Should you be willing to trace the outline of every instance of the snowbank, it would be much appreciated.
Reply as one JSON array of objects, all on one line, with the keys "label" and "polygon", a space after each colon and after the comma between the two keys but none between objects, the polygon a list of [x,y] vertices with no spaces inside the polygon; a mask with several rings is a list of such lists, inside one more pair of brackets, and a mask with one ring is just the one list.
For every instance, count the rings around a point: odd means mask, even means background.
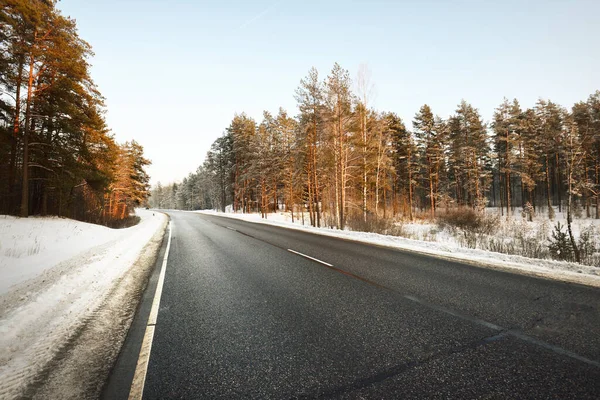
[{"label": "snowbank", "polygon": [[104,244],[116,238],[119,232],[108,228],[96,225],[83,223],[75,220],[56,218],[38,218],[34,217],[23,219],[10,216],[0,216],[0,271],[2,279],[0,283],[0,294],[6,293],[11,287],[34,277],[64,261],[69,259],[87,249]]},{"label": "snowbank", "polygon": [[167,219],[164,214],[139,209],[136,213],[142,218],[138,225],[125,229],[118,230],[66,219],[54,218],[33,218],[23,219],[0,216],[0,398],[9,398],[21,396],[25,388],[46,368],[48,364],[95,314],[97,310],[115,284],[138,259],[144,248],[155,235],[164,232]]},{"label": "snowbank", "polygon": [[[437,235],[434,241],[416,240],[374,233],[362,232],[324,228],[318,228],[302,224],[301,220],[297,220],[292,224],[289,213],[278,213],[268,214],[267,219],[261,218],[260,214],[250,214],[222,213],[213,211],[204,210],[195,212],[224,216],[256,223],[260,223],[307,231],[323,235],[336,237],[389,247],[401,249],[467,263],[478,266],[506,270],[524,274],[578,283],[600,287],[600,268],[573,263],[542,259],[536,259],[519,256],[461,247],[446,235]],[[411,231],[427,230],[427,224],[413,224],[404,226]]]}]

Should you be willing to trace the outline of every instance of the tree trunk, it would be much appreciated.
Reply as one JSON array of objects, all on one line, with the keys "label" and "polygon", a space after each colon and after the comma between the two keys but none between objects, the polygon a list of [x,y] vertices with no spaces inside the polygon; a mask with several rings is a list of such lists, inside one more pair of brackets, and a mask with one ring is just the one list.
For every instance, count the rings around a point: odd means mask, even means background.
[{"label": "tree trunk", "polygon": [[347,168],[347,152],[342,148],[343,153],[342,153],[341,176],[341,180],[340,185],[341,183],[340,192],[341,196],[340,203],[340,222],[341,230],[345,229],[346,217],[347,213],[346,212],[346,190]]},{"label": "tree trunk", "polygon": [[262,218],[267,218],[267,205],[268,199],[267,195],[265,178],[264,178],[262,179],[261,180],[261,214]]},{"label": "tree trunk", "polygon": [[289,183],[288,206],[290,210],[291,214],[291,220],[293,224],[294,222],[294,203],[295,201],[293,193],[294,193],[293,182],[293,171],[294,170],[290,169],[289,174]]},{"label": "tree trunk", "polygon": [[[567,198],[567,223],[568,231],[576,262],[581,264],[580,252],[574,237],[572,230],[572,210],[571,212],[572,204],[572,172],[570,169],[568,172],[568,190],[569,190]],[[571,164],[570,168],[573,166]]]},{"label": "tree trunk", "polygon": [[387,217],[387,193],[386,186],[388,186],[384,184],[383,189],[383,215],[384,221]]},{"label": "tree trunk", "polygon": [[339,198],[340,200],[339,176],[340,172],[339,171],[339,156],[337,146],[340,144],[336,143],[335,156],[334,155],[335,169],[335,205],[336,223],[336,227],[340,230],[340,205]]},{"label": "tree trunk", "polygon": [[463,202],[460,189],[460,177],[459,177],[457,168],[455,166],[454,170],[455,174],[455,192],[457,205],[459,206],[463,204]]},{"label": "tree trunk", "polygon": [[23,68],[25,60],[24,53],[19,58],[17,78],[15,83],[16,87],[15,100],[15,111],[13,129],[13,134],[11,142],[11,155],[9,168],[8,185],[9,202],[7,211],[11,213],[13,212],[14,202],[14,197],[13,195],[16,177],[16,165],[20,127],[21,99],[21,89],[23,77]]},{"label": "tree trunk", "polygon": [[[344,183],[345,185],[344,179],[343,162],[344,164],[343,156],[344,158],[343,149],[343,136],[341,116],[339,109],[338,111],[338,147],[339,145],[338,163],[339,179],[338,177],[339,190],[338,194],[339,198],[338,203],[338,209],[339,215],[338,228],[342,230],[344,229]],[[340,107],[338,104],[338,108]]]},{"label": "tree trunk", "polygon": [[510,218],[511,212],[511,187],[510,183],[511,181],[511,177],[510,172],[506,169],[505,175],[506,195],[507,218],[508,219]]},{"label": "tree trunk", "polygon": [[408,177],[409,199],[409,217],[410,221],[413,221],[413,194],[412,173],[412,168],[411,163],[412,157],[412,153],[409,145],[408,152]]},{"label": "tree trunk", "polygon": [[504,190],[505,185],[504,184],[503,180],[503,176],[499,170],[498,175],[498,189],[500,201],[501,211],[501,216],[504,216],[505,199]]},{"label": "tree trunk", "polygon": [[549,213],[551,213],[550,210],[552,207],[550,186],[549,167],[548,155],[547,154],[546,159],[545,167],[546,183],[547,204],[548,205]]},{"label": "tree trunk", "polygon": [[233,207],[234,213],[237,213],[239,206],[238,202],[239,196],[239,190],[238,186],[239,178],[238,166],[238,162],[236,159],[236,161],[234,173],[233,192],[234,190]]},{"label": "tree trunk", "polygon": [[24,147],[23,152],[23,166],[22,189],[20,216],[25,218],[28,217],[29,211],[29,142],[31,111],[31,105],[33,89],[34,73],[34,57],[32,53],[30,56],[29,71],[28,87],[26,107],[25,122],[23,140]]},{"label": "tree trunk", "polygon": [[472,161],[475,174],[475,204],[477,208],[481,207],[483,205],[482,202],[483,198],[480,192],[480,182],[479,167],[475,151],[473,151],[473,157]]},{"label": "tree trunk", "polygon": [[[311,173],[310,171],[307,175],[307,190],[308,198],[309,218],[311,226],[315,226],[314,214],[313,207],[313,186],[311,178]],[[311,168],[309,162],[309,169]],[[303,204],[303,208],[304,210],[304,206]]]},{"label": "tree trunk", "polygon": [[[590,204],[589,191],[586,187],[583,192],[583,203],[585,204],[586,212],[586,218],[590,218],[591,215],[590,210]],[[584,163],[584,178],[586,182],[588,179],[589,173],[587,159]]]},{"label": "tree trunk", "polygon": [[48,212],[47,209],[48,209],[47,205],[48,199],[48,195],[46,185],[44,182],[42,189],[42,207],[41,212],[42,216],[46,216]]},{"label": "tree trunk", "polygon": [[555,164],[555,171],[556,187],[558,198],[558,202],[559,212],[562,212],[562,202],[561,183],[560,174],[559,161],[559,157],[558,153],[556,153],[555,158],[556,159]]},{"label": "tree trunk", "polygon": [[[367,142],[366,119],[366,110],[364,111],[365,115],[361,119],[361,125],[363,144],[362,154],[363,158],[363,178],[362,199],[362,203],[363,219],[365,223],[367,220]],[[377,210],[377,202],[375,206]]]},{"label": "tree trunk", "polygon": [[430,215],[432,220],[435,219],[435,203],[433,173],[433,169],[431,163],[431,161],[428,157],[429,181],[429,185],[430,207]]},{"label": "tree trunk", "polygon": [[[313,148],[313,167],[312,169],[314,177],[314,200],[315,204],[314,206],[315,210],[316,224],[317,228],[321,226],[321,208],[319,204],[320,198],[321,198],[320,193],[318,175],[317,164],[318,166],[317,159],[317,149],[315,144]],[[316,139],[316,125],[315,127],[315,141]]]},{"label": "tree trunk", "polygon": [[375,218],[378,219],[379,217],[378,211],[379,207],[380,199],[379,200],[380,184],[380,167],[378,162],[378,164],[376,174],[375,196]]},{"label": "tree trunk", "polygon": [[506,195],[507,219],[509,219],[511,214],[511,184],[510,167],[511,165],[509,157],[510,157],[509,132],[509,128],[506,131],[506,142],[505,165],[505,175]]},{"label": "tree trunk", "polygon": [[274,179],[273,182],[273,200],[274,202],[273,207],[273,211],[275,214],[278,210],[278,205],[277,186],[277,179]]},{"label": "tree trunk", "polygon": [[[600,165],[597,158],[596,158],[595,165],[596,191],[600,186]],[[596,219],[600,219],[600,196],[599,194],[595,194],[596,202],[596,212],[595,217]],[[597,149],[598,153],[596,154],[600,154],[600,149]]]}]

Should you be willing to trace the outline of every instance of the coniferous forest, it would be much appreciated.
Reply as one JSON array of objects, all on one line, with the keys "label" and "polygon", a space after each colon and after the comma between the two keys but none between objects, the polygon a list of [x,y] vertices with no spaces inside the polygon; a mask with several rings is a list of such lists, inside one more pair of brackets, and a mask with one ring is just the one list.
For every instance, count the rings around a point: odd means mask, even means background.
[{"label": "coniferous forest", "polygon": [[151,162],[144,157],[142,146],[136,142],[116,143],[106,123],[104,99],[90,76],[90,59],[93,55],[91,46],[79,37],[75,20],[61,15],[55,6],[57,1],[4,0],[0,9],[0,213],[26,217],[31,214],[64,216],[90,222],[114,225],[128,218],[132,208],[146,202],[150,179],[143,168]]},{"label": "coniferous forest", "polygon": [[156,207],[191,209],[222,209],[231,204],[234,211],[267,213],[275,211],[303,208],[312,225],[344,228],[349,221],[396,217],[413,218],[417,215],[435,217],[437,212],[458,207],[467,207],[480,210],[486,207],[498,207],[506,216],[523,207],[552,214],[554,207],[561,211],[570,204],[581,209],[589,217],[600,218],[600,90],[568,108],[542,98],[531,109],[523,109],[517,99],[504,99],[495,110],[492,122],[484,121],[476,107],[462,99],[451,116],[439,116],[426,103],[416,112],[412,121],[404,121],[393,112],[375,110],[369,106],[369,85],[360,73],[355,85],[348,72],[337,63],[323,80],[315,69],[310,70],[295,92],[299,113],[294,117],[281,108],[275,116],[266,110],[261,121],[256,121],[243,113],[235,115],[223,135],[214,142],[202,165],[179,184],[154,189]]},{"label": "coniferous forest", "polygon": [[[478,109],[462,99],[451,116],[440,116],[426,104],[422,105],[411,121],[403,121],[395,112],[374,110],[370,104],[371,86],[368,70],[361,68],[356,79],[352,80],[348,71],[336,63],[324,80],[313,67],[296,88],[297,116],[280,108],[276,115],[266,111],[259,122],[244,113],[236,114],[222,136],[215,140],[202,165],[178,184],[156,185],[152,190],[151,205],[158,208],[227,210],[259,213],[266,219],[271,212],[289,212],[292,221],[303,217],[311,226],[373,231],[385,221],[448,220],[451,225],[460,226],[480,217],[486,208],[493,207],[502,218],[518,217],[530,220],[535,215],[545,215],[552,221],[557,211],[567,218],[567,233],[559,224],[556,234],[560,236],[556,258],[581,262],[578,239],[570,227],[574,216],[600,219],[600,90],[568,108],[546,99],[539,99],[533,108],[523,108],[517,99],[503,99],[494,111],[492,121],[484,121]],[[545,235],[530,240],[519,253],[529,256],[548,254]],[[495,243],[484,248],[505,252],[515,252],[504,245]],[[467,247],[480,247],[480,243],[468,243]],[[452,217],[458,210],[462,215]]]}]

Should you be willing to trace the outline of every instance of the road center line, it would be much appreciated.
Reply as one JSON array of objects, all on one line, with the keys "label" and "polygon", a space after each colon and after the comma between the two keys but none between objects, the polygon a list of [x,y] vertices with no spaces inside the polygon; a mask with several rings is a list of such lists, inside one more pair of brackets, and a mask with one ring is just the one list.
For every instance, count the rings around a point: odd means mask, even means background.
[{"label": "road center line", "polygon": [[[414,296],[403,293],[392,288],[367,279],[339,268],[335,267],[331,264],[291,249],[285,249],[290,252],[319,263],[337,272],[354,278],[375,286],[395,293],[410,301],[417,303],[423,306],[484,327],[499,332],[499,334],[485,340],[486,343],[502,339],[507,336],[511,336],[522,341],[529,343],[553,352],[576,360],[595,367],[600,368],[600,362],[579,355],[570,351],[534,338],[521,332],[511,329],[507,329],[487,321],[465,315],[445,307],[433,304],[422,300]],[[244,233],[239,231],[235,231],[237,232],[272,245],[279,248],[283,249],[285,248],[269,242]]]},{"label": "road center line", "polygon": [[534,338],[518,331],[511,330],[506,333],[511,335],[521,340],[538,346],[554,352],[558,354],[566,356],[595,367],[600,368],[600,362],[584,357],[555,345],[550,344]]},{"label": "road center line", "polygon": [[[450,309],[423,301],[420,299],[410,295],[403,295],[404,298],[419,304],[428,308],[465,320],[485,327],[494,330],[501,332],[503,331],[507,331],[507,329],[492,323],[488,322],[484,320],[468,316]],[[389,287],[388,290],[391,290],[397,293],[399,293]]]},{"label": "road center line", "polygon": [[300,256],[314,261],[320,263],[329,267],[333,267],[333,265],[326,262],[312,257],[302,253],[295,251],[291,249],[287,249],[287,251],[296,254]]},{"label": "road center line", "polygon": [[511,336],[518,339],[543,348],[553,352],[576,360],[592,366],[600,368],[600,362],[579,355],[575,353],[559,347],[534,338],[521,332],[512,329],[508,329],[478,318],[472,317],[441,306],[429,303],[411,295],[404,294],[396,290],[369,280],[335,267],[330,264],[307,255],[290,249],[286,250],[290,252],[322,264],[338,272],[400,295],[406,299],[419,304],[423,306],[484,327],[499,332],[498,334],[484,341],[487,343],[499,340],[507,336]]},{"label": "road center line", "polygon": [[172,229],[171,222],[169,222],[169,235],[167,245],[164,256],[152,306],[142,344],[129,395],[129,400],[141,400],[142,398],[153,339],[164,282],[167,263],[171,243]]}]

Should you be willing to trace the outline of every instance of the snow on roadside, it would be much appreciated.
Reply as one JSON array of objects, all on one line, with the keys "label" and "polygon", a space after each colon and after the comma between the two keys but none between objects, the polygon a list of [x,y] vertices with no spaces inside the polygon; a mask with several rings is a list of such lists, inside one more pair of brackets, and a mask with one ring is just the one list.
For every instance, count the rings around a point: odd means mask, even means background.
[{"label": "snow on roadside", "polygon": [[6,293],[10,287],[37,276],[63,261],[67,260],[91,247],[98,246],[114,239],[119,233],[112,229],[97,225],[83,223],[75,220],[53,217],[43,218],[33,217],[25,219],[9,216],[0,216],[0,268],[2,280],[0,282],[0,294]]},{"label": "snow on roadside", "polygon": [[600,287],[600,268],[596,267],[560,261],[543,259],[536,259],[519,256],[461,247],[450,240],[444,240],[443,235],[438,235],[437,241],[424,241],[374,233],[332,229],[328,228],[320,228],[304,225],[298,220],[291,222],[289,213],[268,214],[267,219],[261,218],[260,214],[223,213],[209,210],[202,210],[194,212],[216,215],[258,223],[267,224],[307,231],[323,235],[353,240],[378,245],[412,251],[489,268],[507,270],[528,275],[537,276]]},{"label": "snow on roadside", "polygon": [[164,214],[139,209],[140,223],[132,227],[118,230],[66,219],[54,218],[34,218],[22,219],[0,216],[0,314],[0,398],[11,398],[20,396],[25,388],[35,380],[48,364],[77,333],[79,328],[91,319],[114,285],[136,261],[147,244],[158,231],[165,228],[167,219]]}]

